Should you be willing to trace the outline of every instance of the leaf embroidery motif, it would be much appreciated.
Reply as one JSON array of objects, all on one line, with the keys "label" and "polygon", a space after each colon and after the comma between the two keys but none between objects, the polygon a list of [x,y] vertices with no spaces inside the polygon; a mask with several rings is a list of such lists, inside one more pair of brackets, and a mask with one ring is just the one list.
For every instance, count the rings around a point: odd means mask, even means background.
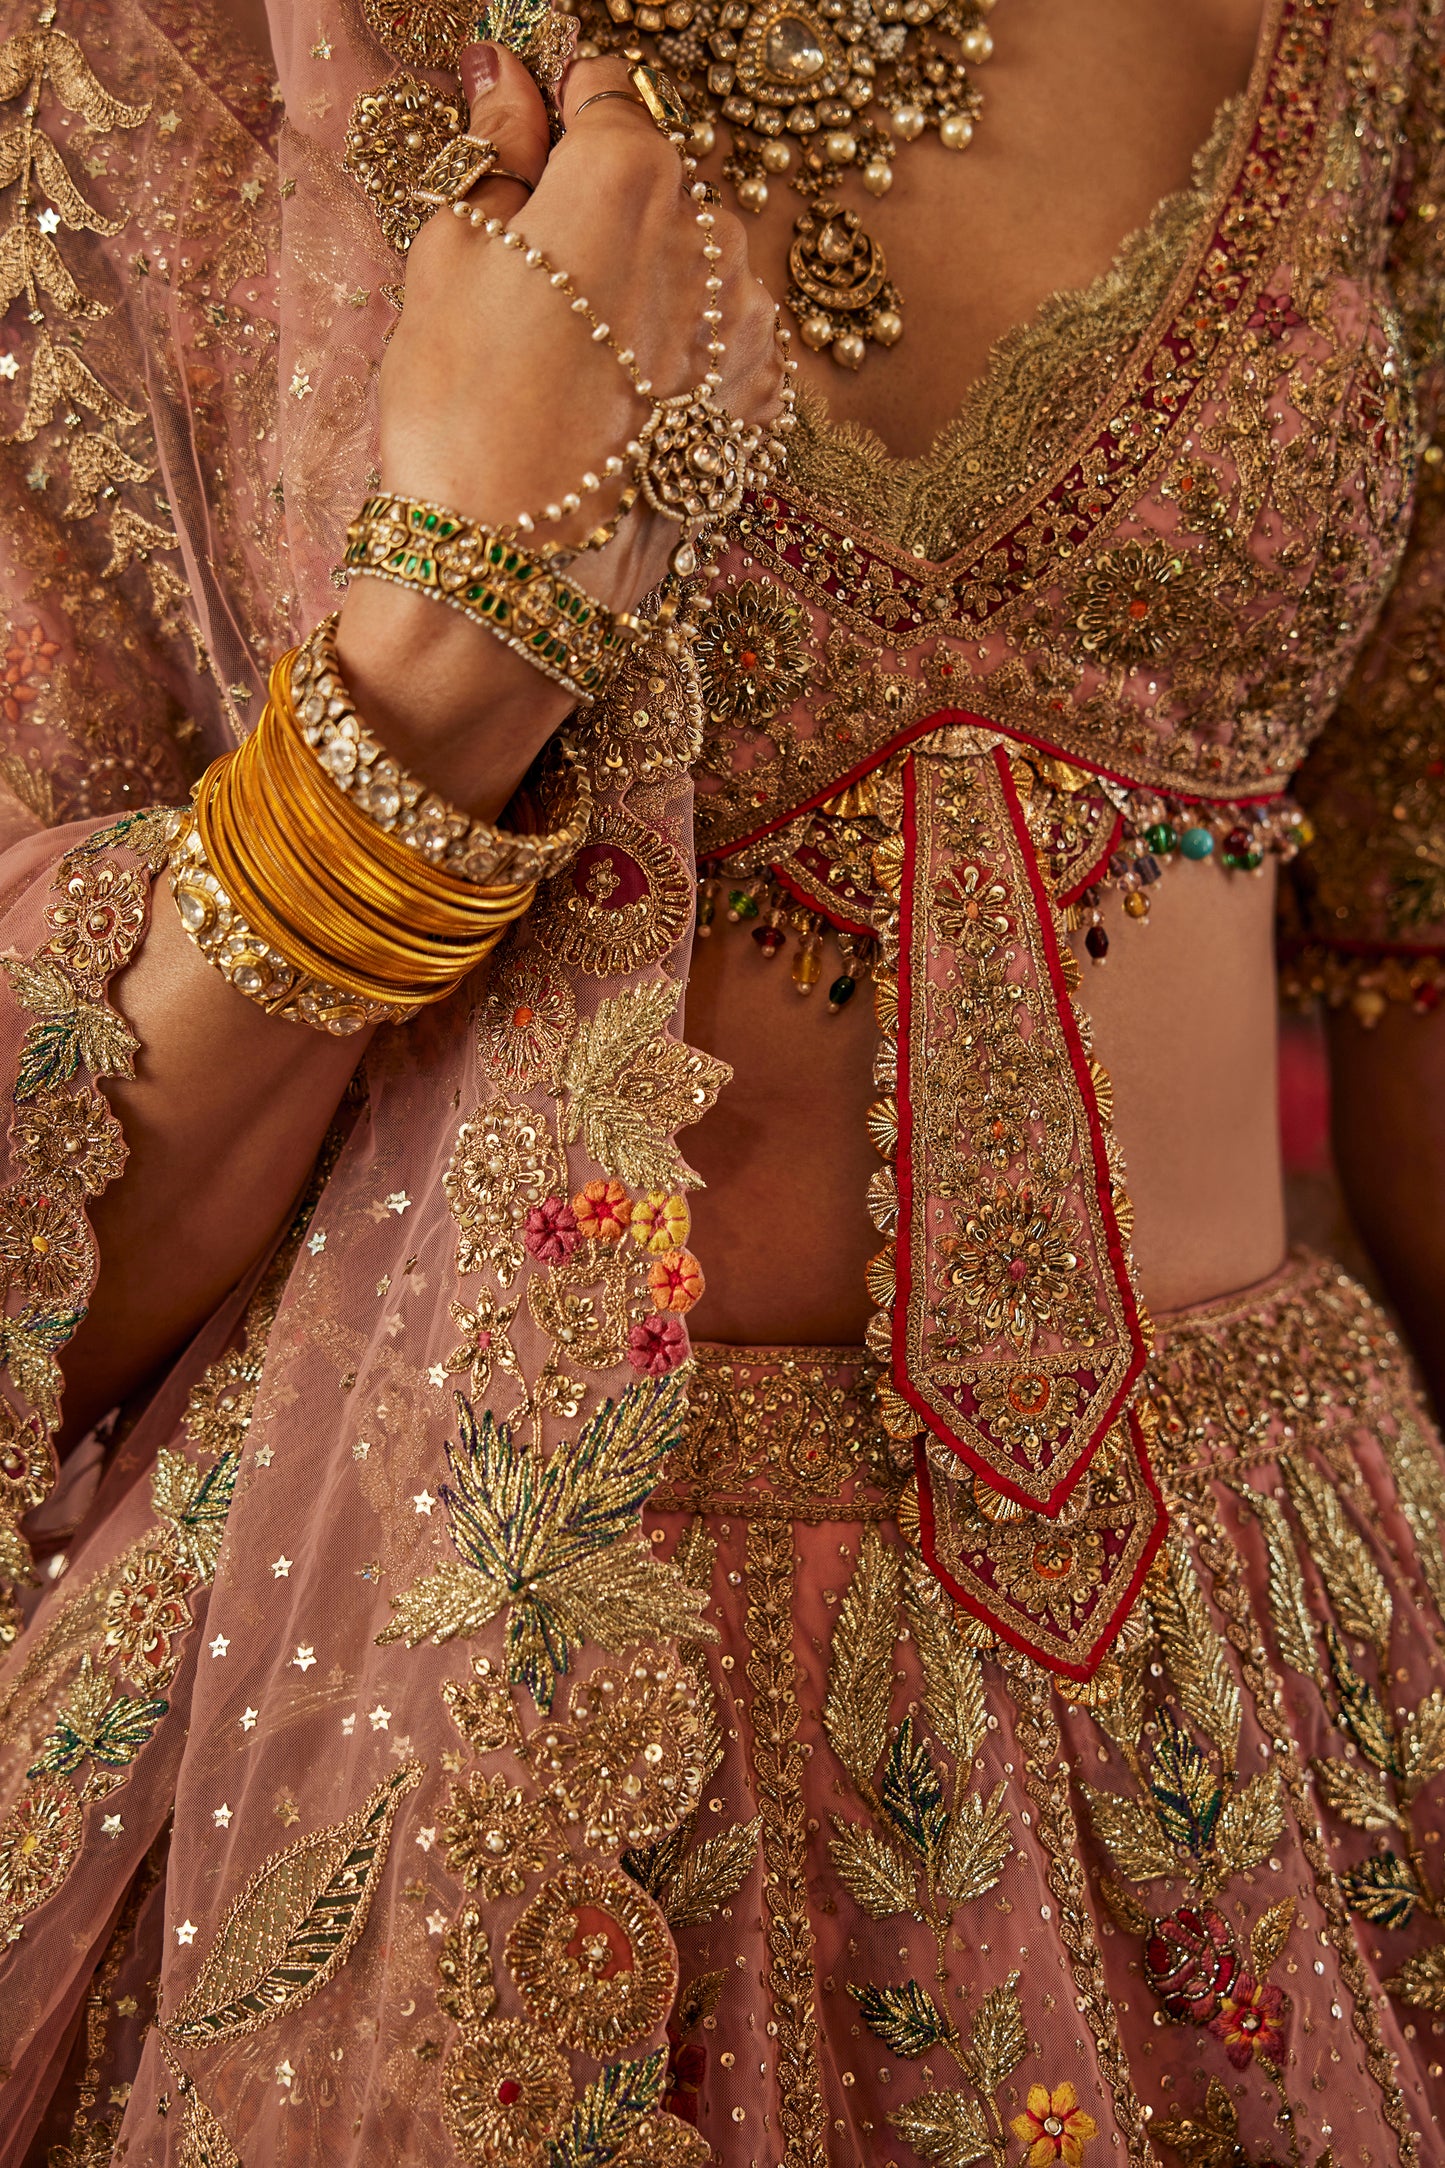
[{"label": "leaf embroidery motif", "polygon": [[1384,1982],[1386,1991],[1415,2006],[1437,2011],[1445,2010],[1445,1945],[1436,1945],[1410,1957],[1398,1972]]},{"label": "leaf embroidery motif", "polygon": [[698,1844],[684,1856],[661,1901],[668,1924],[675,1931],[706,1923],[735,1895],[753,1866],[757,1853],[761,1823],[757,1816]]},{"label": "leaf embroidery motif", "polygon": [[411,1761],[377,1786],[364,1806],[341,1822],[318,1831],[270,1858],[232,1904],[189,1992],[165,2031],[176,2042],[198,2042],[230,2038],[259,2029],[312,1997],[343,1964],[364,1929],[372,1897],[384,1865],[395,1815],[403,1799],[423,1780],[425,1765]]},{"label": "leaf embroidery motif", "polygon": [[1245,1488],[1242,1494],[1260,1523],[1264,1534],[1268,1565],[1268,1593],[1271,1615],[1281,1656],[1289,1668],[1309,1678],[1323,1691],[1326,1680],[1319,1656],[1299,1556],[1284,1512],[1275,1497]]},{"label": "leaf embroidery motif", "polygon": [[1373,1646],[1383,1665],[1387,1663],[1393,1604],[1383,1576],[1330,1482],[1312,1463],[1287,1455],[1281,1464],[1291,1498],[1344,1632]]},{"label": "leaf embroidery motif", "polygon": [[580,1021],[560,1072],[560,1086],[568,1101],[560,1119],[563,1142],[572,1143],[580,1136],[587,1152],[605,1174],[638,1187],[698,1186],[700,1178],[686,1167],[670,1137],[670,1131],[702,1117],[732,1073],[729,1067],[662,1035],[662,1028],[676,1008],[680,992],[675,982],[665,978],[633,986],[603,1000],[591,1018]]},{"label": "leaf embroidery motif", "polygon": [[651,1639],[714,1639],[716,1631],[702,1619],[706,1593],[691,1587],[671,1562],[657,1559],[641,1531],[641,1510],[676,1436],[686,1400],[684,1373],[639,1382],[599,1408],[571,1447],[560,1446],[548,1457],[457,1395],[459,1440],[447,1448],[453,1480],[441,1489],[457,1559],[431,1572],[393,1602],[395,1615],[377,1642],[447,1640],[476,1633],[501,1611],[507,1611],[509,1678],[528,1687],[539,1709],[547,1709],[575,1648],[589,1640],[611,1651]]},{"label": "leaf embroidery motif", "polygon": [[1222,1638],[1211,1620],[1199,1582],[1181,1537],[1172,1537],[1151,1576],[1151,1600],[1165,1660],[1185,1714],[1208,1736],[1219,1751],[1225,1773],[1232,1774],[1236,1763],[1241,1719],[1240,1691],[1229,1664]]},{"label": "leaf embroidery motif", "polygon": [[860,1542],[857,1567],[841,1604],[833,1634],[824,1723],[833,1751],[865,1798],[873,1797],[873,1776],[886,1748],[896,1625],[902,1573],[897,1552],[870,1526]]},{"label": "leaf embroidery motif", "polygon": [[1345,1871],[1339,1879],[1352,1909],[1377,1926],[1396,1928],[1408,1925],[1421,1895],[1410,1868],[1392,1851],[1386,1850]]}]

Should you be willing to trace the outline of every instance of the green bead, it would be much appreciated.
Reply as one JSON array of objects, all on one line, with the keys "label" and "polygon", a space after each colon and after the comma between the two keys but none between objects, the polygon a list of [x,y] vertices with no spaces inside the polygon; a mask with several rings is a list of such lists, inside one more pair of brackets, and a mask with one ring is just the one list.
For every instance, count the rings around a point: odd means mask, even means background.
[{"label": "green bead", "polygon": [[1185,857],[1192,860],[1203,860],[1212,855],[1214,848],[1214,838],[1209,829],[1196,825],[1185,829],[1180,839],[1180,850]]},{"label": "green bead", "polygon": [[735,922],[756,918],[759,914],[759,906],[757,900],[745,891],[738,889],[730,892],[728,899],[729,913]]},{"label": "green bead", "polygon": [[1164,854],[1171,853],[1179,847],[1179,833],[1168,821],[1151,825],[1147,830],[1145,839],[1150,851],[1156,854]]}]

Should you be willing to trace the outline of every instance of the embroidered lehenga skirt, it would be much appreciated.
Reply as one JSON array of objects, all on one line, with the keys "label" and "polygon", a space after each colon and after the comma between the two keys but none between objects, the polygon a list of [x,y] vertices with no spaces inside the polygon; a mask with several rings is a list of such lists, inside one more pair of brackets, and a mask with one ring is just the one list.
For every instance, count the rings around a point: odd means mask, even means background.
[{"label": "embroidered lehenga skirt", "polygon": [[[1327,1263],[1303,1256],[1258,1290],[1166,1321],[1152,1373],[1160,1472],[1174,1509],[1172,1532],[1120,1654],[1074,1699],[1035,1665],[965,1631],[906,1541],[912,1495],[870,1410],[871,1364],[858,1350],[701,1348],[688,1430],[648,1522],[712,1593],[710,1772],[691,1828],[633,1863],[673,1919],[685,1983],[674,2028],[670,2101],[729,2163],[958,2162],[1184,2161],[1191,2168],[1392,2161],[1418,2130],[1421,2161],[1445,2158],[1437,2018],[1445,1987],[1437,1775],[1445,1768],[1441,1456],[1388,1324],[1360,1288]],[[1015,1570],[1061,1581],[1088,1568],[1089,1528],[1066,1529],[1045,1548],[1031,1531]]]}]

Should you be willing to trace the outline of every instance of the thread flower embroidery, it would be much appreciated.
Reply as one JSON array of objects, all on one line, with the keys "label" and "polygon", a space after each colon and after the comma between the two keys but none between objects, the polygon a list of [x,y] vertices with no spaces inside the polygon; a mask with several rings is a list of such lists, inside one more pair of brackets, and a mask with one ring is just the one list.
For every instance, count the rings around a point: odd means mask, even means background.
[{"label": "thread flower embroidery", "polygon": [[1028,2148],[1024,2158],[1026,2168],[1048,2168],[1048,2164],[1061,2160],[1069,2168],[1081,2168],[1085,2149],[1097,2135],[1096,2119],[1079,2106],[1075,2086],[1067,2080],[1051,2090],[1041,2085],[1030,2086],[1025,2110],[1012,2120],[1011,2129]]}]

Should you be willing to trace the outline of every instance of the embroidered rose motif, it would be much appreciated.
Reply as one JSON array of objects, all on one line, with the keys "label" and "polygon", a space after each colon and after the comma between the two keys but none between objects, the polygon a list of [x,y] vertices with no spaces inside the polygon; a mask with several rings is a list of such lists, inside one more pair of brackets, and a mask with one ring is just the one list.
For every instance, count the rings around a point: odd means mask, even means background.
[{"label": "embroidered rose motif", "polygon": [[628,1358],[634,1368],[646,1375],[661,1376],[679,1366],[690,1355],[690,1342],[686,1327],[676,1316],[659,1314],[632,1325],[629,1333]]},{"label": "embroidered rose motif", "polygon": [[109,977],[129,959],[144,922],[146,889],[139,873],[108,863],[84,865],[70,875],[58,901],[47,908],[46,918],[53,931],[47,947],[76,976],[91,983]]},{"label": "embroidered rose motif", "polygon": [[159,1685],[174,1672],[170,1638],[190,1624],[191,1613],[185,1596],[190,1583],[171,1560],[161,1553],[147,1552],[130,1562],[108,1598],[105,1617],[107,1648],[115,1652],[129,1675]]},{"label": "embroidered rose motif", "polygon": [[452,1784],[444,1812],[442,1830],[449,1866],[467,1888],[477,1890],[484,1899],[494,1901],[505,1894],[520,1895],[529,1876],[543,1870],[552,1847],[548,1820],[542,1808],[529,1802],[498,1773],[488,1778],[478,1774]]},{"label": "embroidered rose motif", "polygon": [[516,2168],[540,2168],[547,2140],[557,2133],[574,2100],[569,2064],[534,2027],[519,2020],[502,2019],[483,2027],[471,2027],[448,2059],[443,2089],[443,2115],[463,2161],[511,2163]]},{"label": "embroidered rose motif", "polygon": [[657,1310],[682,1314],[690,1310],[703,1294],[705,1287],[704,1275],[696,1257],[687,1249],[673,1251],[654,1260],[649,1272],[648,1283],[651,1296]]},{"label": "embroidered rose motif", "polygon": [[122,1170],[127,1154],[120,1124],[99,1093],[74,1093],[52,1088],[17,1106],[10,1133],[17,1166],[33,1184],[59,1186],[73,1180],[91,1195],[99,1194]]},{"label": "embroidered rose motif", "polygon": [[665,1649],[640,1650],[626,1670],[603,1666],[572,1688],[567,1720],[537,1733],[531,1744],[533,1766],[562,1820],[579,1824],[585,1845],[610,1852],[657,1841],[696,1809],[702,1788],[701,1729],[695,1707],[696,1686],[689,1672]]},{"label": "embroidered rose motif", "polygon": [[807,620],[804,610],[779,587],[746,580],[735,590],[715,596],[693,641],[693,654],[698,665],[704,704],[713,722],[755,725],[763,723],[797,700],[812,672],[806,646]]},{"label": "embroidered rose motif", "polygon": [[25,708],[37,700],[40,692],[49,681],[49,664],[59,652],[59,643],[48,638],[38,623],[27,628],[11,627],[4,660],[3,691],[0,700],[6,722],[14,726],[22,721]]},{"label": "embroidered rose motif", "polygon": [[571,1205],[561,1197],[549,1197],[528,1212],[523,1229],[524,1244],[529,1254],[545,1265],[563,1262],[572,1255],[581,1240],[576,1215]]},{"label": "embroidered rose motif", "polygon": [[1025,2110],[1011,2121],[1012,2133],[1029,2147],[1024,2157],[1025,2168],[1047,2168],[1047,2164],[1062,2160],[1068,2168],[1080,2168],[1086,2148],[1097,2135],[1097,2121],[1078,2105],[1077,2090],[1071,2082],[1066,2081],[1051,2090],[1041,2085],[1030,2086]]},{"label": "embroidered rose motif", "polygon": [[1227,1922],[1215,1909],[1208,1907],[1184,1907],[1152,1922],[1144,1949],[1145,1977],[1171,2019],[1206,2024],[1215,2017],[1240,1972],[1239,1952]]},{"label": "embroidered rose motif", "polygon": [[[1079,1264],[1075,1221],[1061,1199],[1024,1184],[1016,1189],[1001,1180],[992,1194],[971,1211],[960,1234],[948,1240],[949,1282],[966,1310],[973,1313],[973,1345],[980,1346],[1004,1335],[1022,1352],[1032,1344],[1041,1326],[1063,1329],[1077,1302],[1076,1284]],[[950,1323],[957,1308],[950,1304]]]},{"label": "embroidered rose motif", "polygon": [[1284,2048],[1289,2003],[1283,1990],[1271,1984],[1257,1982],[1252,1973],[1242,1972],[1224,1998],[1218,2012],[1208,2023],[1208,2030],[1223,2043],[1230,2063],[1237,2069],[1245,2069],[1257,2055],[1273,2063]]},{"label": "embroidered rose motif", "polygon": [[690,1233],[691,1219],[688,1204],[682,1194],[653,1190],[633,1204],[630,1229],[634,1239],[653,1254],[658,1255],[684,1246]]},{"label": "embroidered rose motif", "polygon": [[648,2032],[666,2017],[676,1989],[677,1959],[661,1913],[626,1873],[587,1862],[562,1868],[543,1887],[511,1929],[506,1944],[507,1961],[524,2004],[537,2023],[552,2033],[560,2044],[602,2058]]},{"label": "embroidered rose motif", "polygon": [[0,1273],[40,1301],[80,1303],[94,1267],[94,1241],[84,1215],[66,1200],[46,1193],[11,1190],[0,1195]]},{"label": "embroidered rose motif", "polygon": [[1157,539],[1144,544],[1134,539],[1100,555],[1076,586],[1071,603],[1082,646],[1101,661],[1132,669],[1198,638],[1207,629],[1210,612],[1198,588],[1196,568],[1190,558]]},{"label": "embroidered rose motif", "polygon": [[585,1238],[609,1245],[619,1242],[627,1230],[632,1215],[632,1204],[624,1187],[616,1181],[593,1180],[571,1200],[578,1228]]}]

